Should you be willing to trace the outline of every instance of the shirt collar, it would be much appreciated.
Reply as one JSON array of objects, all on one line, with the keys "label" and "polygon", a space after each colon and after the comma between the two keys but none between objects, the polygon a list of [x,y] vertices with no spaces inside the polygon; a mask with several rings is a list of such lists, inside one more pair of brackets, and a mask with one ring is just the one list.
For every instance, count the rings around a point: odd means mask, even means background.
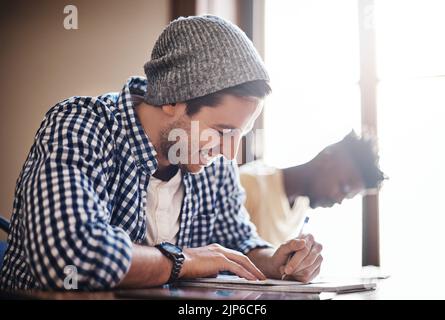
[{"label": "shirt collar", "polygon": [[156,159],[157,152],[156,151],[148,136],[146,135],[144,130],[135,113],[134,107],[131,98],[131,94],[135,94],[143,96],[145,95],[147,88],[147,79],[140,77],[130,77],[118,96],[117,107],[122,116],[123,123],[126,130],[132,153],[136,159],[137,166],[146,174],[153,175],[157,169],[158,163]]},{"label": "shirt collar", "polygon": [[155,177],[154,176],[150,178],[150,182],[149,183],[156,187],[161,187],[165,189],[169,189],[173,191],[177,190],[181,185],[182,181],[182,174],[181,169],[178,168],[176,174],[167,181],[164,181],[159,179]]}]

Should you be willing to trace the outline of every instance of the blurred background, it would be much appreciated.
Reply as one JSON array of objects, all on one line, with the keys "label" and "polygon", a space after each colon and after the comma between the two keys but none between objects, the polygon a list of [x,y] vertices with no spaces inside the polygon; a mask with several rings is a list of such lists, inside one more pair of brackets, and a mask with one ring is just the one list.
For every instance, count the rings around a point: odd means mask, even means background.
[{"label": "blurred background", "polygon": [[[308,228],[325,247],[324,272],[328,274],[350,274],[364,265],[378,265],[391,274],[440,278],[444,269],[445,219],[442,205],[445,155],[444,147],[445,127],[445,1],[439,0],[145,0],[119,1],[115,0],[37,1],[0,1],[0,214],[9,219],[12,208],[15,183],[45,112],[58,101],[73,95],[93,95],[120,90],[130,75],[143,75],[143,66],[157,37],[170,20],[178,16],[208,13],[219,15],[239,25],[253,41],[265,61],[271,76],[273,92],[266,102],[265,110],[255,126],[264,129],[263,149],[255,157],[263,158],[268,164],[280,167],[295,165],[308,161],[326,145],[338,141],[351,130],[373,132],[378,138],[381,168],[389,177],[378,195],[357,197],[331,209],[315,209]],[[78,29],[64,29],[64,7],[73,4],[78,10]]]}]

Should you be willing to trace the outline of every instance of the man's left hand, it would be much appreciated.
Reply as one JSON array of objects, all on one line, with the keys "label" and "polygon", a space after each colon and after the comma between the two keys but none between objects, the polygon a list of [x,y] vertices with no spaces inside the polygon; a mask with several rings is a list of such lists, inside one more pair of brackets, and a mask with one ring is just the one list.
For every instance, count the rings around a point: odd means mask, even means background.
[{"label": "man's left hand", "polygon": [[275,267],[277,267],[281,275],[283,275],[285,280],[295,280],[301,282],[307,283],[314,279],[319,274],[321,265],[323,258],[321,254],[322,249],[322,245],[315,241],[313,236],[311,234],[307,234],[295,239],[290,240],[282,245],[277,249],[272,257],[272,262]]}]

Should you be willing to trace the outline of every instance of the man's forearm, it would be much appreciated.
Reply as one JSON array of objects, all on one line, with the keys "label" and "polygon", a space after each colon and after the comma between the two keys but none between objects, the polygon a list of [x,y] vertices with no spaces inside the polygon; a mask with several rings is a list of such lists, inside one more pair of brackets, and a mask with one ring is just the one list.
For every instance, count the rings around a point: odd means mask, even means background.
[{"label": "man's forearm", "polygon": [[300,196],[305,194],[304,186],[307,180],[307,170],[305,165],[301,165],[282,169],[283,181],[285,194],[288,199],[290,205],[293,206],[296,197]]},{"label": "man's forearm", "polygon": [[276,248],[257,248],[259,249],[254,249],[250,251],[247,255],[250,260],[265,274],[267,278],[273,278],[277,279],[281,277],[278,268],[273,263],[272,256],[274,255]]},{"label": "man's forearm", "polygon": [[153,247],[150,247],[133,244],[132,256],[130,269],[118,286],[119,287],[136,288],[158,286],[166,283],[169,279],[172,267],[172,262],[157,249]]}]

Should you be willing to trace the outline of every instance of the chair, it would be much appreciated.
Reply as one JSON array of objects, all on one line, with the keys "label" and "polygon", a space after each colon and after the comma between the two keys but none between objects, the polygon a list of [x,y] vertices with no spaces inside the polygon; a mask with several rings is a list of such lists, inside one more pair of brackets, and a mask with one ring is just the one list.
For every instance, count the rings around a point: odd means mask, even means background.
[{"label": "chair", "polygon": [[10,222],[6,219],[1,216],[0,217],[0,229],[4,231],[5,233],[9,234],[10,228]]},{"label": "chair", "polygon": [[[0,217],[0,230],[4,231],[7,234],[9,234],[10,230],[10,222],[6,219],[1,216]],[[0,268],[1,268],[3,261],[4,255],[6,251],[7,247],[7,242],[5,241],[0,241]]]}]

